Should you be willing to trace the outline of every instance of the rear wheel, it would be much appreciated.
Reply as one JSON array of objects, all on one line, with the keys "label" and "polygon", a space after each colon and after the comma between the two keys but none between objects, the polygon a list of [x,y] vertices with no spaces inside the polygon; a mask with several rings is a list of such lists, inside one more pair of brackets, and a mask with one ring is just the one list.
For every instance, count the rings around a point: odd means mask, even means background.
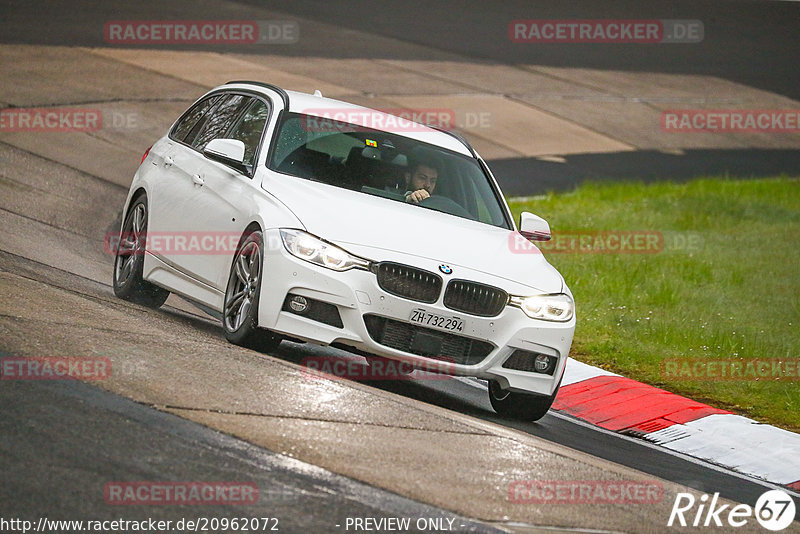
[{"label": "rear wheel", "polygon": [[559,388],[560,384],[556,388],[552,395],[548,396],[513,392],[502,388],[497,380],[489,380],[489,397],[492,406],[497,413],[502,416],[525,421],[535,421],[541,419],[548,412],[554,401]]},{"label": "rear wheel", "polygon": [[134,200],[129,209],[123,224],[119,243],[116,250],[113,278],[113,290],[117,297],[153,308],[158,308],[165,302],[170,292],[143,279],[144,256],[146,248],[146,237],[148,220],[147,197],[143,194]]},{"label": "rear wheel", "polygon": [[280,336],[258,327],[258,305],[263,273],[263,235],[261,231],[254,231],[245,235],[234,257],[224,299],[223,322],[226,339],[235,344],[261,351],[267,351],[275,349],[281,341]]}]

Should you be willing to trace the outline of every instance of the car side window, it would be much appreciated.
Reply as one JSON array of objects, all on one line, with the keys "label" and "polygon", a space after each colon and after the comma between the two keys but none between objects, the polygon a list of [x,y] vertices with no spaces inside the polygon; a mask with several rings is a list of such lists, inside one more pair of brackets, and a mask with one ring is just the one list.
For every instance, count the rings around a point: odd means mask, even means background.
[{"label": "car side window", "polygon": [[236,94],[223,95],[223,98],[212,111],[200,130],[192,140],[191,135],[187,137],[186,142],[190,143],[192,147],[202,152],[206,145],[212,140],[218,138],[223,138],[226,133],[242,109],[251,102],[252,98]]},{"label": "car side window", "polygon": [[273,148],[274,152],[272,158],[272,168],[280,168],[287,157],[293,152],[304,145],[307,139],[307,129],[302,127],[300,119],[292,116],[285,120],[280,127],[280,133]]},{"label": "car side window", "polygon": [[186,142],[187,136],[194,130],[195,136],[197,131],[203,124],[208,112],[220,99],[220,95],[213,95],[204,99],[197,103],[186,112],[175,126],[169,136],[177,141]]},{"label": "car side window", "polygon": [[250,167],[254,164],[256,154],[267,120],[269,112],[269,108],[266,103],[258,99],[254,99],[231,132],[227,134],[227,138],[238,140],[243,142],[245,146],[244,164]]}]

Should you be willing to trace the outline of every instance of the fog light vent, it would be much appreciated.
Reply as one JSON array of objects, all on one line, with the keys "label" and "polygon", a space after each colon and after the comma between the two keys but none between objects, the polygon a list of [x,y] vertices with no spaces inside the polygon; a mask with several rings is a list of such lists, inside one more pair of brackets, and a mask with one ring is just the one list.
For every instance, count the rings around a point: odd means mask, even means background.
[{"label": "fog light vent", "polygon": [[511,369],[542,374],[553,375],[557,365],[558,359],[557,357],[537,353],[523,350],[516,350],[503,364],[503,368]]},{"label": "fog light vent", "polygon": [[343,328],[343,322],[337,306],[318,300],[289,293],[285,299],[282,309],[284,311],[339,328]]}]

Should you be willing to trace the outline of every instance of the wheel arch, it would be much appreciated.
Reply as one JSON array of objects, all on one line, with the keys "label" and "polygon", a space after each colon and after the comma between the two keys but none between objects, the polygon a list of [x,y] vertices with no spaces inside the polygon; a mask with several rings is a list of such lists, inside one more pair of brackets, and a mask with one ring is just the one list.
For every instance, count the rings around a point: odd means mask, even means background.
[{"label": "wheel arch", "polygon": [[258,231],[263,231],[263,224],[259,221],[253,220],[244,228],[242,237],[240,240],[246,235],[251,232]]},{"label": "wheel arch", "polygon": [[244,241],[250,233],[257,231],[263,232],[263,224],[257,220],[253,220],[246,225],[242,232],[240,236],[236,247],[236,251],[231,255],[230,260],[228,267],[228,274],[233,267],[233,263],[236,259],[237,252],[242,245]]},{"label": "wheel arch", "polygon": [[120,222],[120,231],[122,231],[122,226],[124,225],[125,219],[129,213],[132,205],[142,196],[147,196],[147,191],[142,185],[133,190],[129,193],[128,198],[124,207],[121,213]]}]

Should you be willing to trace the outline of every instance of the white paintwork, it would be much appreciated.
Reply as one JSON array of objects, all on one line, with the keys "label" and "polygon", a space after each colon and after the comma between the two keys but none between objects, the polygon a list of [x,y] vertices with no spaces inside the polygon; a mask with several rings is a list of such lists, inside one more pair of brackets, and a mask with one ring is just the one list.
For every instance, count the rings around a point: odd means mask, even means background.
[{"label": "white paintwork", "polygon": [[510,248],[509,240],[515,238],[508,230],[430,210],[317,182],[267,171],[263,187],[287,204],[300,220],[307,231],[339,245],[353,253],[375,260],[370,254],[385,254],[414,256],[431,260],[426,268],[436,271],[440,263],[462,267],[500,277],[512,283],[512,293],[559,293],[563,288],[563,279],[536,248],[530,248],[531,252],[519,253]]},{"label": "white paintwork", "polygon": [[233,139],[212,139],[204,149],[204,153],[213,155],[222,156],[239,163],[243,163],[245,152],[245,146],[242,141]]},{"label": "white paintwork", "polygon": [[[491,340],[499,348],[478,365],[451,365],[447,368],[453,374],[499,380],[513,389],[551,394],[557,382],[554,377],[502,368],[502,363],[516,347],[558,356],[566,356],[574,333],[575,320],[563,324],[530,319],[520,309],[508,306],[498,317],[486,318],[457,313],[443,306],[442,295],[434,304],[424,304],[397,297],[380,290],[373,274],[360,269],[338,273],[293,257],[282,247],[268,247],[264,265],[269,265],[270,289],[262,291],[259,312],[259,323],[266,328],[313,342],[330,344],[338,342],[390,358],[425,363],[426,358],[397,351],[375,343],[368,334],[361,316],[367,312],[407,322],[413,308],[422,308],[443,315],[458,315],[465,320],[464,336]],[[345,327],[340,329],[280,311],[285,295],[289,292],[329,302],[338,306]],[[358,252],[372,260],[392,260],[434,271],[442,261],[377,249],[348,247],[350,252]],[[455,272],[467,278],[506,287],[508,283],[499,278],[492,278],[483,273],[461,269]],[[265,232],[266,242],[277,242],[277,229]],[[566,359],[561,357],[555,377],[561,376]],[[369,299],[359,298],[358,293],[366,294]]]},{"label": "white paintwork", "polygon": [[[290,99],[290,111],[307,114],[323,116],[327,113],[347,112],[348,122],[370,128],[378,124],[387,124],[390,120],[395,124],[397,118],[386,113],[354,104],[329,98],[322,98],[294,91],[287,91]],[[466,146],[457,139],[446,133],[415,123],[413,129],[406,131],[400,128],[393,133],[431,144],[440,146],[465,155],[471,155]]]},{"label": "white paintwork", "polygon": [[[497,317],[485,318],[455,312],[443,305],[443,291],[436,303],[425,304],[396,297],[379,288],[375,274],[362,270],[338,272],[295,258],[283,248],[278,228],[301,228],[373,262],[394,261],[436,272],[443,263],[453,268],[452,277],[498,286],[514,296],[569,292],[561,276],[532,244],[523,254],[512,246],[515,228],[505,229],[268,170],[264,163],[282,104],[274,91],[254,85],[246,87],[272,98],[273,109],[252,179],[165,136],[155,144],[133,179],[126,207],[135,191],[145,189],[150,209],[149,232],[219,233],[240,235],[253,222],[263,229],[265,241],[264,273],[258,313],[259,326],[300,339],[323,344],[341,343],[389,358],[425,363],[436,361],[395,350],[374,342],[367,332],[362,315],[372,313],[407,322],[413,309],[420,308],[442,315],[463,317],[465,326],[461,335],[491,342],[497,347],[484,361],[474,365],[448,365],[447,373],[496,380],[513,390],[551,395],[565,367],[575,328],[575,319],[562,323],[531,319],[518,308],[508,306]],[[227,254],[146,254],[144,278],[220,311],[233,257],[233,251]],[[280,310],[289,291],[333,304],[338,308],[345,327],[337,328]],[[517,348],[560,357],[554,376],[504,369],[501,364]],[[290,92],[290,110],[306,112],[313,109],[373,111],[334,100]],[[400,134],[472,157],[468,147],[450,135],[422,126],[412,131]],[[509,215],[508,205],[501,207]]]},{"label": "white paintwork", "polygon": [[522,212],[520,216],[520,221],[519,230],[522,234],[535,240],[539,240],[546,241],[551,239],[551,231],[549,225],[546,220],[534,214],[527,212]]}]

